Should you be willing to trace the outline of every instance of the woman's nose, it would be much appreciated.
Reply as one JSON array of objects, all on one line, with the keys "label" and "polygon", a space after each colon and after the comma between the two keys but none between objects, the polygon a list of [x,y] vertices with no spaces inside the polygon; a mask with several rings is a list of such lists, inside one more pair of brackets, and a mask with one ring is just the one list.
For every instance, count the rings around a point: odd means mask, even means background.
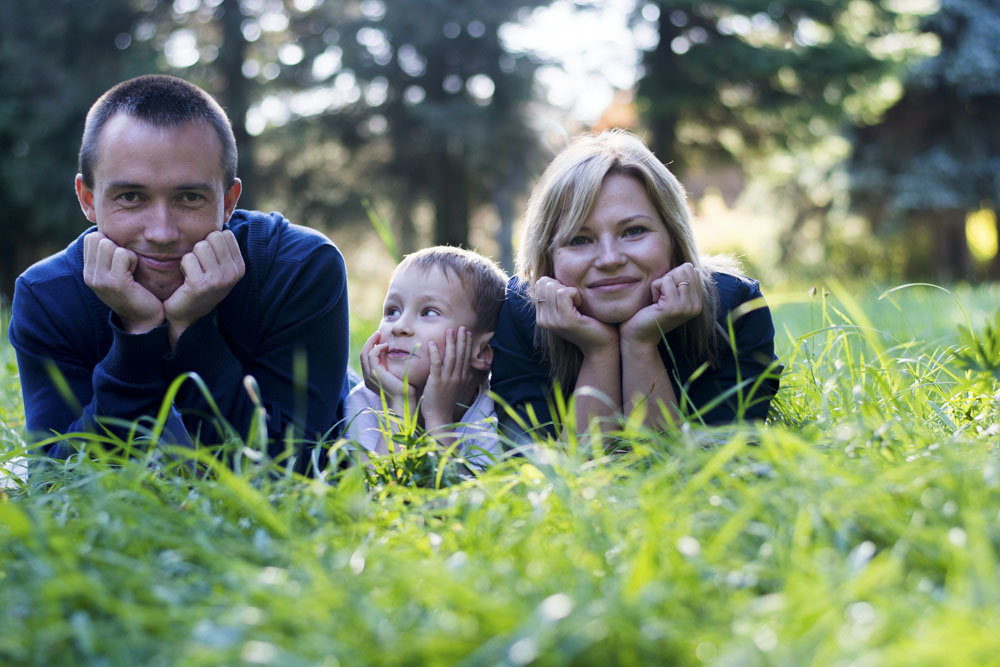
[{"label": "woman's nose", "polygon": [[625,257],[616,238],[602,238],[598,240],[597,249],[597,256],[595,264],[599,267],[604,268],[612,268],[620,265],[625,262]]}]

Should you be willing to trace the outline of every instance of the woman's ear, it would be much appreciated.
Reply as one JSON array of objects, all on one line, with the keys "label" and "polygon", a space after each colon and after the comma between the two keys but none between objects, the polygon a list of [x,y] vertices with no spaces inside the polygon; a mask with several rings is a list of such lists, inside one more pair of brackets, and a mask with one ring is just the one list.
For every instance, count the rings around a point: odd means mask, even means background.
[{"label": "woman's ear", "polygon": [[493,350],[490,343],[495,333],[491,331],[474,336],[474,343],[473,354],[470,360],[470,365],[475,369],[480,371],[487,372],[492,368]]}]

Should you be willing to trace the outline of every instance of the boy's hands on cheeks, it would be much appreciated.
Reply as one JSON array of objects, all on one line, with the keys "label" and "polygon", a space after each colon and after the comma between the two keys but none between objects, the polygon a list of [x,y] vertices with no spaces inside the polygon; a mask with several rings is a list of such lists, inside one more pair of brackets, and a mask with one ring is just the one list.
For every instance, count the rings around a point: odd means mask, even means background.
[{"label": "boy's hands on cheeks", "polygon": [[453,329],[447,329],[443,356],[434,340],[429,343],[430,372],[422,395],[420,409],[424,419],[424,425],[428,431],[454,421],[456,406],[467,389],[472,377],[471,361],[473,344],[471,331],[461,325],[456,333]]},{"label": "boy's hands on cheeks", "polygon": [[542,277],[535,283],[536,311],[536,324],[577,346],[585,356],[604,350],[617,349],[619,343],[618,332],[614,326],[599,321],[583,314],[578,310],[581,303],[580,293],[577,288],[566,286],[551,277]]},{"label": "boy's hands on cheeks", "polygon": [[212,232],[203,240],[195,244],[191,251],[181,258],[181,269],[185,279],[183,284],[162,304],[168,321],[171,344],[174,345],[185,329],[210,312],[222,301],[245,274],[245,264],[234,234],[229,229]]},{"label": "boy's hands on cheeks", "polygon": [[93,290],[100,300],[118,316],[125,331],[132,334],[145,333],[162,324],[165,314],[163,303],[134,279],[134,271],[138,262],[138,256],[133,252],[116,244],[100,232],[92,232],[84,237],[84,263],[83,276],[85,284]]},{"label": "boy's hands on cheeks", "polygon": [[390,409],[400,414],[404,413],[404,394],[411,415],[416,406],[416,391],[414,387],[406,384],[402,379],[389,372],[382,361],[388,348],[388,343],[380,343],[381,337],[380,331],[375,331],[363,345],[360,356],[363,377],[367,388],[377,394],[383,393]]},{"label": "boy's hands on cheeks", "polygon": [[622,324],[620,329],[623,343],[631,344],[656,345],[660,342],[662,335],[674,329],[699,314],[702,309],[700,282],[700,275],[691,263],[684,263],[651,283],[653,303],[637,312],[628,320]]}]

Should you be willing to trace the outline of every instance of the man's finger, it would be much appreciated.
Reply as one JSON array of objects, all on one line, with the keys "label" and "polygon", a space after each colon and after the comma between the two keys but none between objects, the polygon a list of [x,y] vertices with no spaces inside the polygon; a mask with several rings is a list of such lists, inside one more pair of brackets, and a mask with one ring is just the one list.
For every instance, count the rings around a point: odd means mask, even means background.
[{"label": "man's finger", "polygon": [[205,272],[203,267],[197,256],[193,252],[189,252],[181,258],[181,269],[186,281],[194,279],[200,276]]}]

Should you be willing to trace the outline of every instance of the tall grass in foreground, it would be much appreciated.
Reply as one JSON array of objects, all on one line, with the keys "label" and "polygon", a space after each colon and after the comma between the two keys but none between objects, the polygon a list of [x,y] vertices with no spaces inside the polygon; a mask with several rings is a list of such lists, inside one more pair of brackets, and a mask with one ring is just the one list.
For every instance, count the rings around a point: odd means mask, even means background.
[{"label": "tall grass in foreground", "polygon": [[[416,487],[353,466],[313,480],[288,477],[261,457],[250,457],[236,474],[203,458],[199,475],[181,458],[143,456],[114,460],[38,461],[29,482],[6,490],[0,504],[0,664],[652,664],[986,664],[1000,655],[1000,461],[997,456],[999,324],[983,321],[1000,302],[995,288],[951,295],[922,286],[859,299],[836,285],[830,291],[774,308],[785,372],[772,424],[718,429],[686,427],[661,435],[624,427],[631,450],[607,457],[585,439],[505,461],[476,478],[442,477],[451,486]],[[0,451],[20,449],[21,418],[11,350],[0,342]]]}]

